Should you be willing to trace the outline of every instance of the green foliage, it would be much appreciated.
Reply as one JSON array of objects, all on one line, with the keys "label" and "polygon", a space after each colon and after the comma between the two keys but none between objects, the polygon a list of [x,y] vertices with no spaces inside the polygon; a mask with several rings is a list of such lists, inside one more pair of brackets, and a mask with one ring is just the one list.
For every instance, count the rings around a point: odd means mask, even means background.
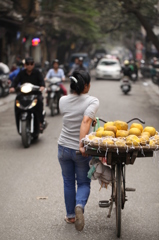
[{"label": "green foliage", "polygon": [[99,13],[95,8],[95,1],[91,1],[85,0],[81,1],[77,0],[73,0],[69,1],[61,0],[52,1],[48,0],[43,0],[42,3],[42,14],[45,16],[50,16],[52,20],[51,19],[50,23],[46,22],[49,24],[53,27],[52,28],[57,30],[57,32],[66,31],[68,36],[74,37],[78,37],[85,38],[90,40],[98,38],[100,35],[100,29],[98,25],[95,20],[95,19],[99,14]]}]

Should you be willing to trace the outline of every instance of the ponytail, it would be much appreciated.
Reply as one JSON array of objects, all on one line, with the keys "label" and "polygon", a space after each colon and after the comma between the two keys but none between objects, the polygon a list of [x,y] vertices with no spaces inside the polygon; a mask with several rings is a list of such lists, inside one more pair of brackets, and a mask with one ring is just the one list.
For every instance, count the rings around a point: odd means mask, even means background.
[{"label": "ponytail", "polygon": [[84,84],[89,85],[90,81],[90,76],[88,72],[81,70],[77,71],[74,71],[72,76],[70,77],[71,81],[70,86],[71,90],[79,95],[83,92],[85,86],[86,85]]}]

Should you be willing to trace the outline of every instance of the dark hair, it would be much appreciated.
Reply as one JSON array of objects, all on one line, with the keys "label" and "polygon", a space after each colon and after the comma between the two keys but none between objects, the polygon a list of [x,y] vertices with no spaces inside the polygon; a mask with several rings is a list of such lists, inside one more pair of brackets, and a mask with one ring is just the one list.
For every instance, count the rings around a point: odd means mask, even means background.
[{"label": "dark hair", "polygon": [[89,73],[83,70],[78,70],[80,71],[74,71],[71,77],[70,76],[71,81],[70,86],[71,90],[75,92],[79,95],[83,92],[85,84],[88,85],[89,85],[91,78],[90,80],[90,76]]}]

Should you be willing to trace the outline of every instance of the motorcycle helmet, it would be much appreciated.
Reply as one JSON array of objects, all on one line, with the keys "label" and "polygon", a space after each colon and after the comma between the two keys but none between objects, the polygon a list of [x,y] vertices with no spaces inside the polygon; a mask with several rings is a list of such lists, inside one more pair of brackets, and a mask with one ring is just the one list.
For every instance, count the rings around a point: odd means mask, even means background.
[{"label": "motorcycle helmet", "polygon": [[54,59],[53,61],[53,65],[54,63],[58,63],[59,65],[59,60],[58,59]]},{"label": "motorcycle helmet", "polygon": [[127,60],[125,60],[124,63],[124,65],[129,65],[129,61]]},{"label": "motorcycle helmet", "polygon": [[25,60],[25,61],[26,66],[29,62],[30,63],[34,64],[34,59],[31,57],[27,57]]},{"label": "motorcycle helmet", "polygon": [[83,57],[79,57],[79,61],[83,62]]}]

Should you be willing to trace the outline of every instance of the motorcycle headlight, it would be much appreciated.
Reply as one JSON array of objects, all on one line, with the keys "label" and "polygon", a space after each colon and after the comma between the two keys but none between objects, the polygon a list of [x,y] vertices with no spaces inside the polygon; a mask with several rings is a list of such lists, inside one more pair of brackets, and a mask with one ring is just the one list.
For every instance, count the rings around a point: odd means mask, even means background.
[{"label": "motorcycle headlight", "polygon": [[23,86],[21,88],[21,92],[26,93],[28,93],[32,91],[32,87],[28,85]]},{"label": "motorcycle headlight", "polygon": [[20,107],[20,104],[18,100],[16,100],[16,107]]},{"label": "motorcycle headlight", "polygon": [[32,107],[36,106],[37,102],[37,99],[34,99],[31,104]]}]

